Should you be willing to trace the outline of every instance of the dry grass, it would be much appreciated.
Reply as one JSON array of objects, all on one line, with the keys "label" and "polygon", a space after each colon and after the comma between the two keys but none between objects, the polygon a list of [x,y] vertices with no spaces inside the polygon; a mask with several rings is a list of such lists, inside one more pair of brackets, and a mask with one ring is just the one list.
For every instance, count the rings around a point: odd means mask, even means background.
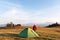
[{"label": "dry grass", "polygon": [[60,40],[60,28],[38,28],[36,31],[39,35],[41,37],[37,38],[22,38],[17,35],[25,28],[21,28],[23,29],[0,29],[0,40]]}]

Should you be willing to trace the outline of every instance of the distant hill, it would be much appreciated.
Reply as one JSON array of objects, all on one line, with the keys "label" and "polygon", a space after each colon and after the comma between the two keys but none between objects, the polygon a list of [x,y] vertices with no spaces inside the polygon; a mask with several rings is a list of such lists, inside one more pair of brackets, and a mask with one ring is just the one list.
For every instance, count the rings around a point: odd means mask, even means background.
[{"label": "distant hill", "polygon": [[8,24],[0,24],[0,27],[4,27]]},{"label": "distant hill", "polygon": [[[35,24],[37,26],[39,26],[44,27],[49,25],[50,24],[54,24],[50,22],[46,22],[46,23]],[[34,24],[35,23],[30,23],[26,24],[21,24],[24,26],[33,26]]]},{"label": "distant hill", "polygon": [[[50,23],[50,25],[54,23],[48,22],[45,23],[36,24],[34,25],[41,27],[45,27],[49,25]],[[35,23],[29,23],[25,24],[20,24],[23,26],[33,26],[34,24]],[[0,27],[4,27],[8,24],[0,24]],[[14,25],[16,25],[15,23]]]},{"label": "distant hill", "polygon": [[54,23],[52,24],[45,27],[47,27],[51,28],[52,27],[60,27],[60,24],[56,23]]}]

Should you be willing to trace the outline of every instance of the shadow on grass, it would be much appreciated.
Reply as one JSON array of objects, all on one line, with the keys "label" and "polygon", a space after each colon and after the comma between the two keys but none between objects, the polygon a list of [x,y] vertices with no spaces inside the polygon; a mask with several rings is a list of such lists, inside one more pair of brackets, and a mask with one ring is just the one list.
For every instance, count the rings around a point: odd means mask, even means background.
[{"label": "shadow on grass", "polygon": [[4,36],[11,37],[19,37],[19,35],[17,34],[12,34],[8,33],[6,34],[0,34],[0,36]]},{"label": "shadow on grass", "polygon": [[42,35],[38,35],[41,37],[32,38],[22,38],[17,34],[12,34],[9,33],[5,34],[0,34],[0,36],[1,36],[5,37],[3,36],[13,38],[15,40],[51,40],[53,39],[49,38],[42,37],[40,36]]},{"label": "shadow on grass", "polygon": [[0,36],[5,37],[15,38],[13,39],[16,40],[33,40],[31,39],[35,40],[39,40],[39,38],[23,38],[21,37],[17,34],[12,34],[9,33],[5,34],[0,34]]}]

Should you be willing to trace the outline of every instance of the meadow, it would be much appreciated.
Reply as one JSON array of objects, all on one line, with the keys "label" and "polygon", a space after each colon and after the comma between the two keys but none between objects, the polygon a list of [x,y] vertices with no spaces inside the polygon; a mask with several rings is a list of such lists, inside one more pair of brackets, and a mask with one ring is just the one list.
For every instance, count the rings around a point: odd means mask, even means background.
[{"label": "meadow", "polygon": [[[23,28],[19,28],[11,29],[0,29],[0,40],[60,40],[60,28],[56,27],[58,28],[54,27],[56,28],[40,28],[42,27],[37,28],[36,32],[38,33],[39,37],[37,38],[23,38],[19,37],[18,33],[19,34],[23,29],[24,31],[24,28],[27,28],[25,27]],[[32,27],[31,26],[31,28],[32,28]]]}]

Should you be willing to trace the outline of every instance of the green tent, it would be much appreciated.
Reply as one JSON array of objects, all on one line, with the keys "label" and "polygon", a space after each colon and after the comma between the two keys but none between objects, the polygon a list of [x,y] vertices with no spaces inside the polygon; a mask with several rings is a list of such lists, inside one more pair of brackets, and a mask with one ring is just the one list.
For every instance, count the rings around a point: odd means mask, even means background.
[{"label": "green tent", "polygon": [[25,28],[19,35],[20,37],[27,38],[38,37],[40,36],[34,31],[30,28]]}]

